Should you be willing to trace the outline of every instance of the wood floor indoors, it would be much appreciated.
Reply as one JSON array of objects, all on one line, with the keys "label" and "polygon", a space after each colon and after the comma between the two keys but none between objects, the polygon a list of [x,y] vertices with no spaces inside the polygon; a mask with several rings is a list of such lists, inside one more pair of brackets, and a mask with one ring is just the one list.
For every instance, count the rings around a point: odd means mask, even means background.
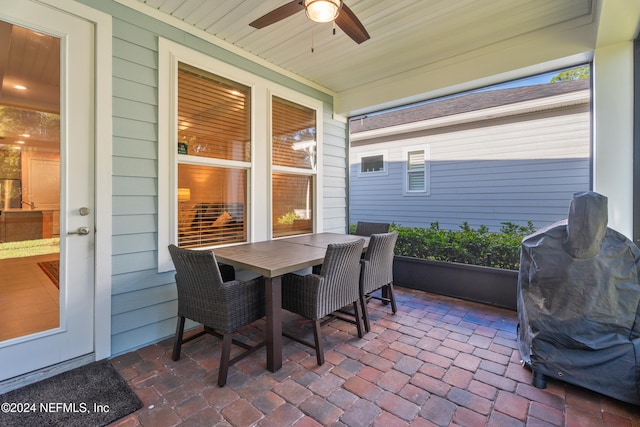
[{"label": "wood floor indoors", "polygon": [[59,323],[59,290],[37,264],[38,262],[55,260],[59,258],[59,253],[20,258],[0,259],[0,325],[0,341],[6,340],[57,327]]}]

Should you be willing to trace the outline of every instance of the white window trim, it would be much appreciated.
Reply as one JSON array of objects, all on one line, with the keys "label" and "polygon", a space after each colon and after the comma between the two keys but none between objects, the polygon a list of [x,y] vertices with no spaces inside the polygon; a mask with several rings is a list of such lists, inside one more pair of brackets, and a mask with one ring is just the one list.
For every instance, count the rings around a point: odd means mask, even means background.
[{"label": "white window trim", "polygon": [[[175,146],[177,107],[177,63],[182,62],[248,86],[252,88],[251,123],[251,162],[221,161],[217,159],[204,159],[197,162],[228,167],[245,167],[249,172],[247,183],[247,238],[249,242],[271,239],[271,176],[273,169],[271,163],[271,95],[287,99],[316,110],[317,114],[317,162],[314,195],[314,204],[317,212],[314,230],[322,230],[322,157],[324,113],[322,101],[307,96],[251,73],[179,44],[159,37],[159,55],[158,155],[158,272],[173,271],[174,267],[167,248],[169,244],[177,242],[177,216],[178,206],[176,193],[178,159],[182,163],[189,163],[188,156],[178,155]],[[264,215],[266,209],[270,214]]]},{"label": "white window trim", "polygon": [[[405,196],[430,196],[430,186],[431,182],[430,175],[430,147],[427,143],[422,145],[416,145],[403,147],[403,188]],[[409,173],[408,164],[408,156],[409,152],[413,152],[416,151],[424,151],[424,169],[425,187],[421,190],[409,190],[408,173]]]},{"label": "white window trim", "polygon": [[[358,176],[362,177],[366,177],[381,176],[388,175],[388,163],[389,159],[388,154],[388,150],[384,149],[382,150],[370,151],[357,154],[357,168]],[[379,156],[382,155],[383,159],[383,170],[379,171],[363,172],[361,168],[362,164],[362,158],[377,156]]]}]

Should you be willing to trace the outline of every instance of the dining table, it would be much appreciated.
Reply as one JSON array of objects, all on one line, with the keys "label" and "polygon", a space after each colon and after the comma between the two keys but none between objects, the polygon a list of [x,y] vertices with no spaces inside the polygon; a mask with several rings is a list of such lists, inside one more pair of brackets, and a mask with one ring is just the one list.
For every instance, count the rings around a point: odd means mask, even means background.
[{"label": "dining table", "polygon": [[282,314],[281,279],[283,275],[322,264],[328,244],[350,242],[361,239],[365,240],[365,249],[368,243],[368,237],[337,233],[323,232],[263,241],[216,248],[214,252],[217,261],[231,265],[238,269],[248,270],[263,276],[265,283],[265,335],[267,358],[267,369],[274,372],[280,369],[282,365]]}]

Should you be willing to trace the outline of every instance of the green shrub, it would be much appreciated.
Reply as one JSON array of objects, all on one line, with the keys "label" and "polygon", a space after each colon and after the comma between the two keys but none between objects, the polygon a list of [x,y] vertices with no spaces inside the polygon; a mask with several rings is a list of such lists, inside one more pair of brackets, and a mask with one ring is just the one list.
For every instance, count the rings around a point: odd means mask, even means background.
[{"label": "green shrub", "polygon": [[[475,230],[466,222],[457,230],[442,230],[437,222],[431,223],[430,228],[404,227],[392,223],[391,230],[397,230],[399,234],[395,251],[396,255],[400,255],[427,259],[462,263],[515,270],[519,269],[520,252],[522,239],[536,230],[530,220],[526,226],[522,226],[508,222],[503,222],[500,232],[491,232],[484,224]],[[352,225],[352,233],[354,229]]]}]

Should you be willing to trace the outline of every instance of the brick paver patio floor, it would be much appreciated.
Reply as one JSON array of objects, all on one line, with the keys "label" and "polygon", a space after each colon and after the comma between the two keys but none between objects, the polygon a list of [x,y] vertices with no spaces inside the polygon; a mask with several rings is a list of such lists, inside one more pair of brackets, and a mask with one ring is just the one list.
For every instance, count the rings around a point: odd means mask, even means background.
[{"label": "brick paver patio floor", "polygon": [[[515,335],[517,316],[515,312],[397,287],[398,313],[392,316],[389,308],[373,300],[369,305],[373,320],[372,331],[359,340],[352,324],[336,320],[324,326],[326,363],[318,367],[313,350],[284,338],[283,368],[274,374],[266,370],[265,350],[261,349],[230,368],[227,385],[221,389],[216,385],[221,344],[217,338],[206,336],[184,345],[181,360],[171,361],[171,339],[114,358],[112,362],[144,402],[144,407],[110,426],[278,426],[525,426],[640,426],[640,408],[552,379],[544,391],[531,386],[531,373],[521,366]],[[242,331],[247,338],[259,341],[264,323],[260,321]],[[285,329],[291,326],[307,330],[303,322],[287,316]]]}]

